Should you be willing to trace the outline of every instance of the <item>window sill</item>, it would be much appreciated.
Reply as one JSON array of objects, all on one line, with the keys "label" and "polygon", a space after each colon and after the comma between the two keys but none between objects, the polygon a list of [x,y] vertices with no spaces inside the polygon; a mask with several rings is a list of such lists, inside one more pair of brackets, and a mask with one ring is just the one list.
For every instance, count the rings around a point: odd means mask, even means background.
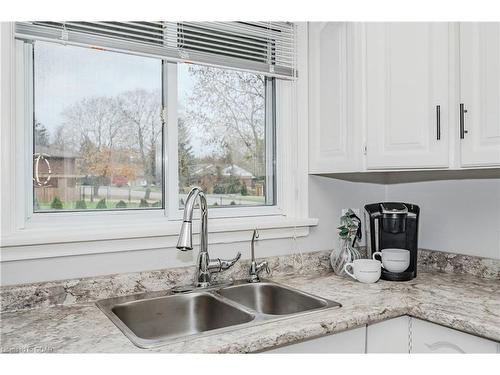
[{"label": "window sill", "polygon": [[[180,227],[180,222],[157,218],[143,224],[112,226],[108,225],[90,226],[69,229],[55,228],[38,228],[22,229],[9,236],[2,237],[1,262],[45,258],[115,252],[169,248],[175,247]],[[256,228],[260,230],[261,239],[300,237],[308,235],[310,226],[316,226],[319,220],[312,218],[287,218],[283,216],[268,216],[266,217],[249,217],[209,219],[209,244],[227,243],[248,241],[252,235],[248,232]],[[195,222],[194,233],[194,243],[198,245],[198,237],[199,225]]]}]

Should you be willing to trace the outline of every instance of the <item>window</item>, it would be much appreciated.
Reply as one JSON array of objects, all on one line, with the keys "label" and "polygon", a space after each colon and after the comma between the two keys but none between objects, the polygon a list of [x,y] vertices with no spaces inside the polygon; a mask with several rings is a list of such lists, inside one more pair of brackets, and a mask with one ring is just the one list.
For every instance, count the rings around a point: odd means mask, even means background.
[{"label": "window", "polygon": [[[45,212],[107,210],[141,210],[164,209],[166,205],[164,179],[167,167],[163,154],[165,140],[162,123],[163,114],[167,112],[166,100],[168,69],[164,69],[162,60],[88,48],[37,41],[33,43],[33,146],[33,209],[34,213]],[[177,97],[178,207],[182,209],[187,195],[192,187],[199,186],[206,192],[211,207],[255,206],[275,206],[274,79],[261,74],[189,64],[177,63]]]},{"label": "window", "polygon": [[[176,221],[182,217],[183,194],[190,186],[202,182],[195,179],[193,170],[213,159],[218,193],[209,192],[212,242],[232,242],[246,239],[249,229],[257,227],[266,229],[266,238],[284,238],[307,235],[309,226],[318,222],[307,217],[307,145],[300,141],[307,135],[307,128],[299,125],[306,121],[306,99],[307,74],[299,80],[295,72],[295,32],[292,24],[268,22],[205,22],[201,23],[143,22],[83,22],[61,23],[18,22],[1,24],[2,87],[13,95],[1,95],[3,154],[2,205],[2,246],[11,250],[8,260],[159,248],[174,246],[179,227]],[[229,159],[226,151],[235,147],[236,138],[226,148],[215,136],[209,137],[204,124],[187,124],[194,119],[215,114],[218,108],[212,95],[204,98],[204,106],[190,106],[191,97],[203,98],[195,89],[195,79],[190,77],[196,69],[198,75],[219,73],[234,81],[237,76],[241,83],[229,87],[232,96],[236,87],[259,82],[254,93],[257,136],[255,144],[245,144],[246,150]],[[80,153],[81,142],[65,135],[71,134],[70,122],[62,120],[66,108],[74,107],[86,97],[107,98],[106,103],[119,113],[104,111],[106,119],[113,118],[112,135],[116,130],[118,139],[107,146],[105,168],[90,168]],[[116,98],[131,99],[125,92],[136,90],[153,93],[160,106],[152,126],[161,130],[154,147],[154,165],[145,166],[138,158],[141,136],[132,132],[131,105],[115,102]],[[300,55],[297,61],[301,69],[305,69],[306,24],[299,23],[297,44]],[[49,188],[61,190],[59,198],[52,206],[53,197],[42,204],[36,195]],[[228,136],[235,132],[229,122],[220,127]],[[180,154],[187,149],[191,150],[187,164]],[[82,116],[75,123],[82,125],[91,118]],[[70,187],[82,192],[69,198]],[[247,178],[245,188],[240,177]]]},{"label": "window", "polygon": [[78,210],[104,210],[162,208],[164,203],[161,111],[162,107],[161,74],[161,60],[44,42],[34,42],[33,52],[34,122],[33,128],[34,160],[34,185],[33,196],[34,212],[44,212]]},{"label": "window", "polygon": [[250,206],[274,204],[275,177],[274,168],[274,114],[273,107],[274,80],[258,74],[228,70],[189,64],[179,64],[178,69],[178,124],[179,196],[181,208],[192,186],[200,186],[207,195],[208,204],[212,207],[242,205]]}]

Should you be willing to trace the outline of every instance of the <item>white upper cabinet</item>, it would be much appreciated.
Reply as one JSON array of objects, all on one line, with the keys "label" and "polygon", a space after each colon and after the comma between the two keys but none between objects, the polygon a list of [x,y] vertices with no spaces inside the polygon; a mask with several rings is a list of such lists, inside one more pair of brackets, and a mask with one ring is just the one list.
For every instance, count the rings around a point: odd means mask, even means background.
[{"label": "white upper cabinet", "polygon": [[309,173],[330,173],[411,169],[426,169],[500,167],[500,23],[437,23],[433,22],[397,23],[327,23],[309,22],[308,76],[309,86]]},{"label": "white upper cabinet", "polygon": [[465,111],[461,117],[460,129],[461,161],[461,166],[489,166],[500,165],[500,23],[462,23],[460,27],[460,100]]},{"label": "white upper cabinet", "polygon": [[353,60],[352,53],[354,44],[352,32],[353,24],[337,22],[310,22],[309,27],[309,132],[309,173],[326,173],[359,170],[362,152],[360,139],[361,129],[353,125],[354,120],[350,113],[352,92],[354,87],[352,74]]},{"label": "white upper cabinet", "polygon": [[449,23],[366,23],[366,107],[367,155],[366,164],[368,169],[414,168],[440,168],[449,166],[448,133],[449,89]]}]

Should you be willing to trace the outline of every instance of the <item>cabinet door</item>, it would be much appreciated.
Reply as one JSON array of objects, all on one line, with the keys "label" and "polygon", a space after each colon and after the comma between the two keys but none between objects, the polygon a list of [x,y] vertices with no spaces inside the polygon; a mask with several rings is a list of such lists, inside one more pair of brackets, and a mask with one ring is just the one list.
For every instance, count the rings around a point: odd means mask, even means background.
[{"label": "cabinet door", "polygon": [[367,353],[409,353],[409,316],[403,316],[372,324],[367,326]]},{"label": "cabinet door", "polygon": [[367,169],[413,168],[429,168],[448,167],[449,163],[448,141],[449,81],[449,23],[368,23],[366,27],[366,100],[367,148]]},{"label": "cabinet door", "polygon": [[[360,162],[362,154],[360,136],[356,134],[356,128],[353,123],[353,119],[349,112],[350,104],[350,97],[353,88],[351,67],[352,39],[352,32],[353,24],[338,22],[310,22],[308,30],[309,39],[309,173],[327,173],[344,171],[356,171],[360,169]],[[361,134],[360,125],[357,133]]]},{"label": "cabinet door", "polygon": [[265,352],[270,354],[281,353],[365,353],[365,342],[366,326],[358,328],[319,338],[270,350]]},{"label": "cabinet door", "polygon": [[412,318],[412,353],[498,353],[498,343],[469,334],[418,319]]},{"label": "cabinet door", "polygon": [[464,128],[465,132],[461,138],[461,166],[485,166],[500,165],[500,23],[462,23],[460,27],[460,65],[461,87],[460,91],[461,101],[467,111],[464,115]]}]

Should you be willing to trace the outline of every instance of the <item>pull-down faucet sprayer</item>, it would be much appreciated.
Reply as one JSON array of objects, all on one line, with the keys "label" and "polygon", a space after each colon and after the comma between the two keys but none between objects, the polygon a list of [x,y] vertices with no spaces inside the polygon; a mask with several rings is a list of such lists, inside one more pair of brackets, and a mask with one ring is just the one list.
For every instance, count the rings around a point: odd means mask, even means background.
[{"label": "pull-down faucet sprayer", "polygon": [[185,204],[183,221],[176,248],[183,251],[193,250],[192,241],[192,221],[196,198],[199,198],[200,203],[201,217],[200,244],[200,248],[196,263],[196,287],[210,287],[212,280],[212,274],[226,270],[234,265],[241,258],[241,253],[237,253],[236,257],[230,260],[222,260],[218,258],[211,261],[208,252],[208,210],[207,201],[204,193],[200,188],[196,187],[190,191]]}]

